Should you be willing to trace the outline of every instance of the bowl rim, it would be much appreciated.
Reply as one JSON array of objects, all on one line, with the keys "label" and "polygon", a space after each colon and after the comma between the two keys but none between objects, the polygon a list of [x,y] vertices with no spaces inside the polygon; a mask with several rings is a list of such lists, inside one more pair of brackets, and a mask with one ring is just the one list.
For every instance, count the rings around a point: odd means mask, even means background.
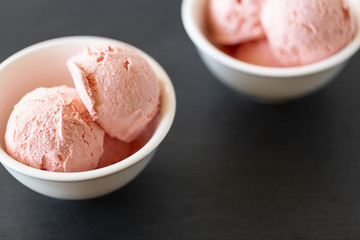
[{"label": "bowl rim", "polygon": [[355,0],[350,0],[352,8],[356,9],[356,17],[357,29],[352,41],[339,51],[326,59],[310,64],[300,66],[279,68],[277,67],[268,67],[251,64],[236,59],[224,53],[213,45],[203,34],[195,20],[195,7],[204,6],[208,0],[183,0],[181,6],[181,15],[183,26],[189,37],[196,47],[216,61],[225,65],[235,70],[258,76],[275,77],[294,77],[313,74],[314,73],[324,71],[342,63],[349,59],[353,55],[356,53],[360,46],[360,3]]},{"label": "bowl rim", "polygon": [[120,172],[138,163],[156,150],[159,145],[163,140],[172,126],[175,117],[176,107],[176,97],[174,87],[169,76],[159,63],[149,55],[140,49],[128,43],[119,40],[98,36],[80,35],[78,36],[69,36],[56,38],[43,41],[29,46],[15,53],[0,63],[0,72],[5,68],[23,57],[46,48],[56,47],[60,44],[74,44],[82,42],[102,41],[118,43],[130,45],[141,53],[150,63],[159,79],[161,87],[161,98],[166,100],[166,104],[160,105],[160,111],[161,117],[153,135],[145,145],[139,150],[127,158],[119,162],[106,167],[101,168],[88,171],[78,172],[52,172],[34,168],[21,163],[9,156],[1,145],[0,148],[0,161],[5,167],[27,176],[44,180],[62,182],[67,182],[84,181],[92,179],[100,178]]}]

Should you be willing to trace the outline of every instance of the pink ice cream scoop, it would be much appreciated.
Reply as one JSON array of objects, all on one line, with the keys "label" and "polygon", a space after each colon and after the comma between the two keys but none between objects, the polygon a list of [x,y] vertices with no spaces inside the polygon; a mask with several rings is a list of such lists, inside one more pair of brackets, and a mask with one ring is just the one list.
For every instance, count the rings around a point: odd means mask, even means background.
[{"label": "pink ice cream scoop", "polygon": [[262,38],[264,34],[260,19],[260,12],[263,0],[210,0],[207,13],[208,17],[208,25],[211,39],[218,44],[223,44],[232,45]]},{"label": "pink ice cream scoop", "polygon": [[96,168],[103,151],[104,132],[91,118],[74,88],[62,86],[51,88],[39,88],[25,95],[15,106],[8,121],[5,137],[5,141],[8,154],[20,162],[32,167],[44,170],[60,172],[74,172],[91,170]]},{"label": "pink ice cream scoop", "polygon": [[230,47],[230,51],[225,47],[221,48],[224,52],[237,59],[248,63],[257,65],[261,66],[272,67],[282,67],[279,61],[274,57],[270,51],[268,43],[265,37],[263,39],[252,41],[234,46]]},{"label": "pink ice cream scoop", "polygon": [[112,137],[128,142],[134,140],[145,128],[158,111],[159,107],[160,86],[157,77],[149,64],[140,54],[136,49],[124,44],[104,44],[102,45],[86,47],[85,51],[71,58],[68,62],[68,67],[72,75],[77,90],[83,102],[93,119]]},{"label": "pink ice cream scoop", "polygon": [[159,114],[157,114],[151,121],[147,126],[145,130],[141,132],[141,133],[136,139],[131,142],[125,142],[118,139],[110,137],[108,134],[105,134],[104,141],[104,151],[99,161],[98,168],[106,167],[121,161],[130,156],[139,150],[149,141],[153,134],[158,124],[159,120]]},{"label": "pink ice cream scoop", "polygon": [[294,66],[312,63],[327,58],[341,49],[353,38],[355,30],[355,19],[350,9],[346,0],[303,0],[299,1],[291,0],[267,0],[264,3],[261,15],[261,21],[272,52],[277,59],[285,66]]},{"label": "pink ice cream scoop", "polygon": [[119,140],[120,139],[110,137],[108,134],[105,134],[104,141],[104,152],[100,158],[99,161],[97,168],[100,168],[112,165],[113,164],[123,160],[128,157],[132,154],[132,144],[130,143]]}]

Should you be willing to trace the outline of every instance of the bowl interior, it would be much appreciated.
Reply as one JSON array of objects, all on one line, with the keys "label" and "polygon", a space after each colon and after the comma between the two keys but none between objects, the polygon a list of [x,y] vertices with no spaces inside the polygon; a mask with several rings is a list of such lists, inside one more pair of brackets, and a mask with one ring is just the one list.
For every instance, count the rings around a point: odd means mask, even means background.
[{"label": "bowl interior", "polygon": [[175,114],[175,94],[171,82],[164,70],[151,57],[139,50],[150,63],[158,76],[160,81],[162,90],[161,101],[160,118],[158,126],[149,142],[140,150],[128,158],[116,164],[103,168],[85,172],[71,173],[53,173],[32,168],[24,165],[9,157],[6,153],[4,139],[5,132],[8,119],[15,104],[28,92],[38,87],[49,87],[61,85],[74,86],[71,76],[66,65],[67,60],[72,56],[82,51],[84,46],[106,41],[118,41],[99,37],[83,37],[68,37],[51,40],[33,45],[24,49],[5,60],[0,66],[0,154],[2,163],[13,168],[25,174],[29,174],[40,178],[56,180],[65,180],[70,181],[79,180],[83,178],[98,177],[118,171],[135,163],[151,153],[158,145],[165,136],[171,125]]}]

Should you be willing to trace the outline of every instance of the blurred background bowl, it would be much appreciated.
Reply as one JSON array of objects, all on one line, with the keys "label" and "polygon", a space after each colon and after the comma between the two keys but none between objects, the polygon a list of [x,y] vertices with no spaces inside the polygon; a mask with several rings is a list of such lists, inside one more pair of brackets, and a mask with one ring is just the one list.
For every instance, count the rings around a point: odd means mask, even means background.
[{"label": "blurred background bowl", "polygon": [[318,90],[327,84],[336,77],[344,67],[348,61],[358,50],[360,46],[360,2],[356,0],[350,0],[352,10],[356,13],[357,25],[357,31],[353,40],[344,48],[332,56],[319,62],[303,66],[283,68],[264,67],[246,63],[238,60],[224,53],[214,46],[206,37],[206,23],[205,12],[208,0],[183,0],[181,11],[182,22],[188,35],[194,44],[199,54],[205,65],[216,78],[229,87],[255,101],[267,103],[279,103],[298,98]]}]

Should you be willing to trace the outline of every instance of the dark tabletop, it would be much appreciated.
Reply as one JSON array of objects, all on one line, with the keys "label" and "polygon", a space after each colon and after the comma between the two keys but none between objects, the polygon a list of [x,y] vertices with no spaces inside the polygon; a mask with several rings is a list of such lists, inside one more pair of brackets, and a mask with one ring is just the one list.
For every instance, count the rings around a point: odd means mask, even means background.
[{"label": "dark tabletop", "polygon": [[142,49],[159,61],[171,77],[177,93],[177,113],[173,127],[150,164],[141,175],[128,185],[114,193],[96,199],[81,201],[68,201],[52,199],[31,191],[19,183],[1,166],[0,171],[0,239],[208,239],[249,239],[253,240],[272,239],[360,239],[360,54],[355,55],[341,74],[333,82],[317,93],[290,103],[278,106],[262,105],[250,101],[219,83],[208,71],[200,60],[182,25],[180,15],[181,0],[106,0],[98,1],[0,0],[0,61],[26,46],[52,38],[73,35],[97,35],[118,39],[132,44]]}]

